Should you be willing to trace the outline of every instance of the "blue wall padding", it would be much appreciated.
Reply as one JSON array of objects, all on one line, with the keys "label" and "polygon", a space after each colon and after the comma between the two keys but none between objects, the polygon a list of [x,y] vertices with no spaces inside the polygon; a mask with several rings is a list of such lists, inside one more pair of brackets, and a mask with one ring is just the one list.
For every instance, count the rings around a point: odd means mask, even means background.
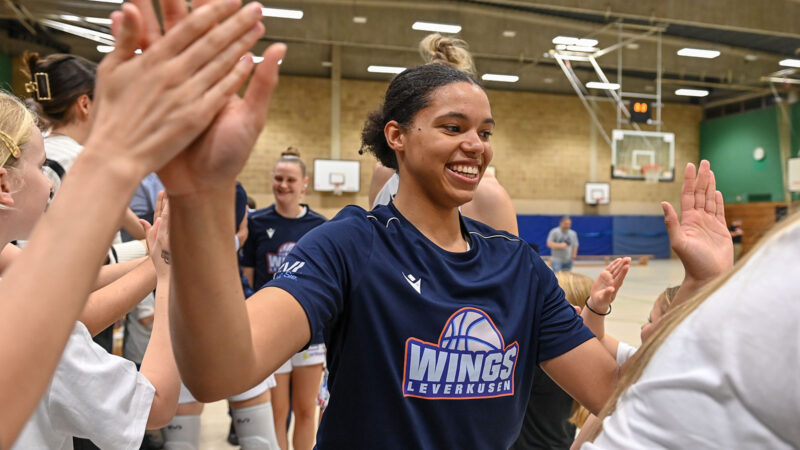
[{"label": "blue wall padding", "polygon": [[[572,216],[572,227],[578,234],[580,243],[579,255],[642,254],[653,254],[658,258],[670,258],[669,242],[662,216]],[[538,244],[541,255],[550,255],[550,250],[546,245],[547,235],[551,229],[559,225],[561,216],[549,215],[517,215],[520,236],[527,242]]]},{"label": "blue wall padding", "polygon": [[614,254],[653,254],[658,258],[670,258],[670,247],[669,240],[663,216],[614,216],[613,220],[614,240],[613,250]]}]

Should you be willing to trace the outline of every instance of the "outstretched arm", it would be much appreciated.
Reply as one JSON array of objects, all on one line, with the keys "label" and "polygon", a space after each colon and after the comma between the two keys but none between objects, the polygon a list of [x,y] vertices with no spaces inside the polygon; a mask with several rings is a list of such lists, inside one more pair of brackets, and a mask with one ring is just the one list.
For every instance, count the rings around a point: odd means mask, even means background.
[{"label": "outstretched arm", "polygon": [[685,277],[673,301],[673,305],[686,301],[704,285],[731,269],[733,265],[733,243],[725,222],[724,205],[722,194],[716,190],[715,178],[708,161],[704,160],[700,163],[699,172],[696,172],[694,164],[687,164],[681,194],[681,215],[679,219],[672,205],[667,202],[661,203],[671,246],[682,262],[685,270]]},{"label": "outstretched arm", "polygon": [[590,293],[590,297],[586,300],[587,305],[580,313],[585,325],[592,331],[612,357],[616,358],[619,341],[612,336],[605,334],[605,315],[610,312],[611,304],[614,300],[630,267],[630,257],[615,259],[606,268],[597,278],[593,284]]},{"label": "outstretched arm", "polygon": [[[82,309],[126,206],[120,199],[130,198],[139,182],[146,174],[160,167],[182,150],[204,130],[230,95],[242,85],[249,69],[247,61],[237,64],[244,51],[228,41],[210,37],[209,27],[232,13],[238,7],[234,1],[220,1],[194,12],[181,29],[177,29],[143,55],[136,56],[142,22],[139,10],[129,2],[122,5],[122,12],[113,13],[112,19],[117,38],[116,48],[100,63],[95,94],[95,122],[86,144],[47,212],[36,226],[24,251],[8,269],[0,282],[0,372],[0,447],[10,447],[45,389],[59,360],[66,341]],[[230,31],[234,41],[249,32],[258,18]],[[92,220],[76,220],[75,204],[81,204],[80,216]],[[254,11],[242,15],[254,17]]]}]

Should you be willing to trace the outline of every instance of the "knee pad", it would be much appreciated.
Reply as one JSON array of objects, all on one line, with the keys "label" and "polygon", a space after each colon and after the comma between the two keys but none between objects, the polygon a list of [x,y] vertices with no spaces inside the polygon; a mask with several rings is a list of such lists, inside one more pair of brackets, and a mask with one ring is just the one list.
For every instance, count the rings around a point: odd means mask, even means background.
[{"label": "knee pad", "polygon": [[271,402],[232,410],[232,416],[237,435],[239,440],[239,444],[243,450],[280,450],[278,444],[274,426],[274,422]]},{"label": "knee pad", "polygon": [[162,431],[164,438],[164,450],[199,450],[201,420],[199,415],[177,415],[172,420]]}]

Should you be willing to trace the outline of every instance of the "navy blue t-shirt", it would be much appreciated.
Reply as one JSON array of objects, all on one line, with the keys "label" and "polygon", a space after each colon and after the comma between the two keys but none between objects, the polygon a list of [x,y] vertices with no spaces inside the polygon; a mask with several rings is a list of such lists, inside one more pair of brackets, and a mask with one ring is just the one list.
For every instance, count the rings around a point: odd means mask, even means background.
[{"label": "navy blue t-shirt", "polygon": [[299,218],[286,218],[277,213],[274,204],[268,207],[251,212],[248,218],[248,237],[242,249],[241,265],[254,268],[254,275],[253,286],[257,291],[274,276],[297,241],[309,231],[325,222],[326,218],[304,205],[307,209],[306,214]]},{"label": "navy blue t-shirt", "polygon": [[313,336],[323,333],[328,351],[330,400],[316,439],[319,448],[428,448],[491,449],[508,448],[518,435],[529,396],[535,365],[571,350],[593,336],[566,300],[553,274],[523,240],[463,217],[461,226],[469,235],[472,249],[463,253],[449,253],[428,240],[390,204],[368,212],[352,205],[344,209],[333,220],[305,235],[286,259],[278,275],[267,285],[282,288],[296,298],[307,314]]}]

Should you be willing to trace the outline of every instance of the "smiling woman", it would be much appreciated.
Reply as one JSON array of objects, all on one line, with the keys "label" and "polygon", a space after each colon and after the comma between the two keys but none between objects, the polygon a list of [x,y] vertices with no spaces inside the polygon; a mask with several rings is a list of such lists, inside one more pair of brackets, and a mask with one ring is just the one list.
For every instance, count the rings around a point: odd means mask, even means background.
[{"label": "smiling woman", "polygon": [[[395,201],[368,211],[350,205],[330,221],[307,233],[283,259],[272,279],[246,302],[235,301],[242,293],[226,282],[235,277],[235,260],[225,261],[223,247],[230,244],[218,238],[233,233],[230,222],[221,220],[235,172],[224,182],[217,173],[218,187],[174,197],[173,257],[175,273],[174,346],[184,381],[200,400],[212,401],[257,383],[303,347],[323,339],[328,349],[330,403],[324,414],[317,438],[317,448],[467,448],[507,448],[516,438],[529,395],[534,368],[539,364],[569,393],[596,412],[613,389],[618,367],[568,304],[551,271],[523,240],[459,215],[458,207],[470,200],[493,155],[490,137],[494,124],[487,95],[470,75],[443,64],[428,64],[404,71],[389,84],[383,106],[369,116],[362,135],[363,147],[399,173],[399,189]],[[243,157],[252,146],[245,142],[239,150]],[[216,243],[198,248],[194,242]],[[209,261],[200,267],[191,261]]]}]

